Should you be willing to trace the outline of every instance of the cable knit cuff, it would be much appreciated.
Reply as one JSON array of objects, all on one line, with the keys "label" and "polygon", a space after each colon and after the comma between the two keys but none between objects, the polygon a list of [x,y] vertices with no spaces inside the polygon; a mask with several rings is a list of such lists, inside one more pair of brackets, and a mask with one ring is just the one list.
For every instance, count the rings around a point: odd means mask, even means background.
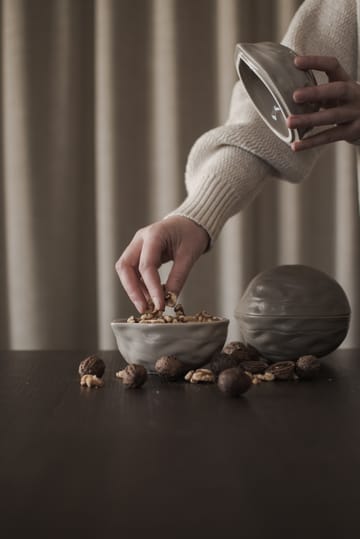
[{"label": "cable knit cuff", "polygon": [[197,178],[188,178],[187,182],[189,194],[181,205],[165,217],[179,215],[189,218],[204,228],[210,236],[210,247],[214,242],[226,221],[233,215],[250,203],[262,187],[264,178],[271,173],[271,168],[252,154],[239,148],[223,146],[217,150],[214,160],[214,167],[206,166],[206,175],[199,174]]}]

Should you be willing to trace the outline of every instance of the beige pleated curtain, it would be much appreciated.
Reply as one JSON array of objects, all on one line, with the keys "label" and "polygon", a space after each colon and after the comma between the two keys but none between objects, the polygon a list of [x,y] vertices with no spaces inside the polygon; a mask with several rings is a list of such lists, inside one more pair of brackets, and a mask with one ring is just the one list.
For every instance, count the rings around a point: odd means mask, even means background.
[{"label": "beige pleated curtain", "polygon": [[[280,40],[300,1],[252,0],[1,0],[1,69],[0,290],[0,349],[115,349],[115,343],[110,328],[111,319],[135,313],[114,271],[115,262],[138,228],[159,219],[185,197],[184,172],[187,155],[197,136],[226,120],[232,86],[236,79],[233,57],[235,43],[244,41]],[[298,187],[282,181],[273,181],[243,213],[229,220],[213,250],[198,261],[183,291],[182,301],[187,311],[194,312],[202,308],[232,318],[229,338],[238,338],[239,330],[232,316],[236,303],[251,278],[259,271],[278,264],[301,263],[321,269],[337,279],[347,292],[352,308],[352,324],[344,346],[359,346],[359,218],[356,195],[356,161],[353,147],[342,143],[327,149],[311,177]]]}]

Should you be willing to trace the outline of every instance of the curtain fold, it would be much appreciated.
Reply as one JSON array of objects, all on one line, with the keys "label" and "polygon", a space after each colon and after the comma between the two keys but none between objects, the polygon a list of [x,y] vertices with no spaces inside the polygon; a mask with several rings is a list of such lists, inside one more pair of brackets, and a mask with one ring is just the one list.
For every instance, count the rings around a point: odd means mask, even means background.
[{"label": "curtain fold", "polygon": [[[0,93],[1,105],[0,128],[0,349],[115,349],[109,321],[135,313],[114,271],[115,263],[137,229],[163,217],[185,197],[184,172],[188,151],[200,134],[226,121],[232,88],[236,78],[233,56],[236,42],[245,41],[280,40],[301,0],[41,0],[1,0],[0,5]],[[310,178],[298,186],[271,179],[252,204],[228,222],[214,248],[197,262],[180,297],[188,313],[203,309],[231,317],[229,339],[239,338],[239,328],[233,317],[234,308],[250,279],[265,268],[286,263],[302,263],[321,269],[337,279],[347,292],[352,308],[351,328],[343,346],[359,346],[360,304],[360,241],[355,148],[342,142],[326,149]],[[168,270],[167,264],[161,271],[164,279]]]}]

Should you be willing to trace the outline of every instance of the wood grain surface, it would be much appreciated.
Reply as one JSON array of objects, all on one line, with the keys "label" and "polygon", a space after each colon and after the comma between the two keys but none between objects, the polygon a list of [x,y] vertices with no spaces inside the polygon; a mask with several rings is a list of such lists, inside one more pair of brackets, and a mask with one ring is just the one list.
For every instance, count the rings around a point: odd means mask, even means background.
[{"label": "wood grain surface", "polygon": [[321,379],[310,382],[263,382],[238,399],[225,398],[214,385],[194,385],[183,382],[164,383],[152,375],[142,389],[126,390],[114,374],[124,365],[118,352],[98,353],[107,362],[103,389],[90,389],[79,386],[78,365],[89,352],[0,352],[0,533],[3,538],[29,537],[174,538],[241,538],[250,539],[351,538],[359,535],[360,433],[360,351],[343,349],[323,359]]}]

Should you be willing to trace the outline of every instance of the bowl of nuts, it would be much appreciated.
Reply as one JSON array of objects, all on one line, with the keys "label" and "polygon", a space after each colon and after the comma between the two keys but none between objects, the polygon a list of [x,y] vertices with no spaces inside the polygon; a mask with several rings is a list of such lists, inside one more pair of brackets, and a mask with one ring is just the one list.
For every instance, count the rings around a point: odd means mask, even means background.
[{"label": "bowl of nuts", "polygon": [[201,367],[211,360],[213,355],[222,349],[226,340],[229,322],[227,318],[212,315],[203,310],[193,315],[186,315],[181,304],[177,304],[175,295],[169,293],[165,296],[167,307],[164,312],[151,310],[137,317],[132,315],[127,319],[116,319],[111,322],[111,327],[114,334],[119,352],[128,364],[142,365],[151,373],[156,373],[155,364],[158,359],[164,356],[174,356],[184,363],[190,369]]}]

